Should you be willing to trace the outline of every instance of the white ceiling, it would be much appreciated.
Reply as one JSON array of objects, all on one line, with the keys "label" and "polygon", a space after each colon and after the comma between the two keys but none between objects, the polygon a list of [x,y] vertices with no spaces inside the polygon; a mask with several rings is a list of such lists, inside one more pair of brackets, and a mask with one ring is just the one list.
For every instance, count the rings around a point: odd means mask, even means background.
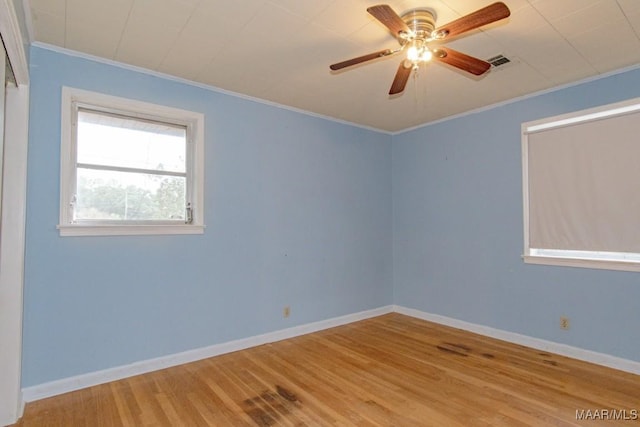
[{"label": "white ceiling", "polygon": [[[640,63],[640,0],[503,0],[512,11],[509,18],[449,41],[444,45],[485,60],[498,54],[506,55],[512,62],[478,78],[439,63],[431,63],[409,82],[403,95],[391,97],[387,94],[400,60],[398,55],[377,60],[340,72],[330,72],[330,64],[385,48],[398,48],[398,43],[385,27],[367,13],[366,8],[383,0],[23,0],[31,13],[34,41],[57,46],[171,75],[223,89],[374,128],[393,132],[499,102]],[[388,4],[399,14],[414,7],[428,7],[436,11],[439,26],[490,4],[493,0],[387,0]]]}]

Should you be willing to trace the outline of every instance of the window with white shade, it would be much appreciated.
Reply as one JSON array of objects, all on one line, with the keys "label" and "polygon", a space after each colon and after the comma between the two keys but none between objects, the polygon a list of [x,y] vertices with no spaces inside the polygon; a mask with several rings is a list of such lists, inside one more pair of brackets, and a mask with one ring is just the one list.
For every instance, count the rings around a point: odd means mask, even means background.
[{"label": "window with white shade", "polygon": [[203,232],[203,169],[203,116],[198,113],[63,87],[62,115],[60,235],[163,234],[190,234]]},{"label": "window with white shade", "polygon": [[629,101],[522,124],[524,217],[524,261],[530,263],[640,271],[640,138],[640,98]]}]

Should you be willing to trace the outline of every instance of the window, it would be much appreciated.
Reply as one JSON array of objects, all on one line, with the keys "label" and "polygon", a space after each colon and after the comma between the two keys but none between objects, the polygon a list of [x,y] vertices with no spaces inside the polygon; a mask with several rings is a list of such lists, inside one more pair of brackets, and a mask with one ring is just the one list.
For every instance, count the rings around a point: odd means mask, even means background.
[{"label": "window", "polygon": [[59,229],[61,235],[195,234],[203,232],[203,114],[64,87],[62,94],[61,192]]},{"label": "window", "polygon": [[629,101],[528,123],[522,124],[524,217],[524,261],[530,263],[635,271],[640,271],[640,139],[640,98]]}]

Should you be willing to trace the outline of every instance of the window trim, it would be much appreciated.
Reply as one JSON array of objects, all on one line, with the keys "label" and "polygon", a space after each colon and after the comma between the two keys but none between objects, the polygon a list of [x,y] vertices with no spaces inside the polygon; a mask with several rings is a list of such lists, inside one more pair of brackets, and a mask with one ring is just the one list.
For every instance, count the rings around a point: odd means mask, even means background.
[{"label": "window trim", "polygon": [[[61,125],[60,202],[59,223],[57,227],[61,236],[151,235],[174,234],[204,234],[204,115],[200,113],[78,89],[64,86],[62,90]],[[73,211],[71,205],[76,184],[77,157],[74,125],[78,108],[86,108],[107,113],[116,113],[135,118],[165,122],[187,127],[187,147],[188,182],[186,198],[192,209],[192,223],[179,223],[168,221],[124,221],[116,223],[105,221],[85,221],[77,223],[73,221]]]},{"label": "window trim", "polygon": [[629,100],[574,112],[522,123],[521,130],[522,161],[524,247],[522,258],[525,263],[533,264],[626,271],[640,272],[640,261],[633,255],[629,257],[626,253],[571,250],[560,250],[531,248],[529,230],[530,219],[529,180],[528,136],[537,132],[599,120],[604,120],[628,114],[640,112],[640,97]]}]

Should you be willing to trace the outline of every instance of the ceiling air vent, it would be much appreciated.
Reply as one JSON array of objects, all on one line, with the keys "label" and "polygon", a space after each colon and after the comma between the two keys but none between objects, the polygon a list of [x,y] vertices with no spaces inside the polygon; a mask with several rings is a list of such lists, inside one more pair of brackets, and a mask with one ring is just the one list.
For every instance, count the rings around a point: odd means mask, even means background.
[{"label": "ceiling air vent", "polygon": [[502,66],[511,62],[508,58],[501,54],[496,56],[495,56],[486,60],[488,62],[494,66],[495,67],[497,67]]}]

